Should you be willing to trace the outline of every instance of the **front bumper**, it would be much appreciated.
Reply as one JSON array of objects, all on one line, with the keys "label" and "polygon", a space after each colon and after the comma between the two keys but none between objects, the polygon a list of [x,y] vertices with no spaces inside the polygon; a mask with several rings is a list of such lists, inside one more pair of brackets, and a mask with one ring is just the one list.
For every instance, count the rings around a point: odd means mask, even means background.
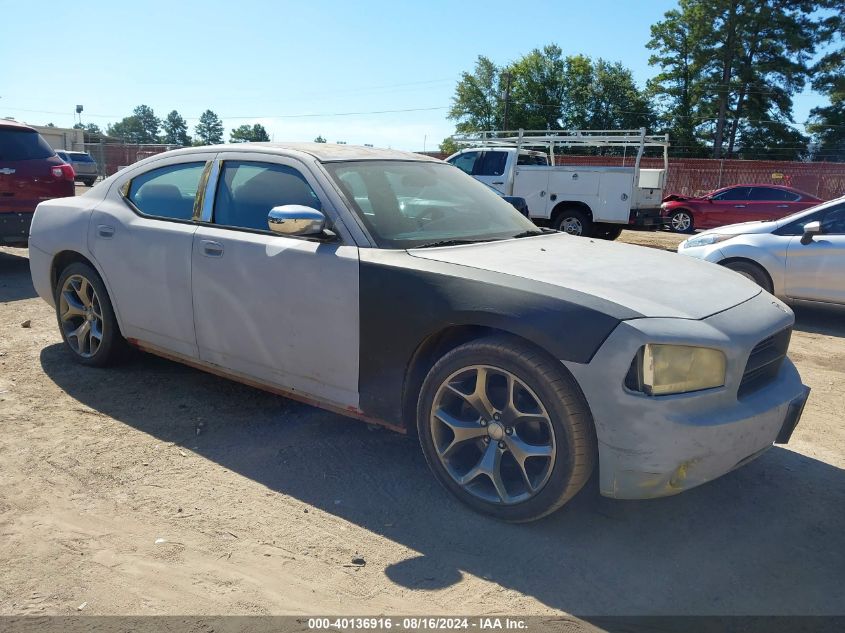
[{"label": "front bumper", "polygon": [[[627,321],[620,324],[588,365],[566,364],[579,383],[592,411],[599,443],[600,482],[602,495],[627,499],[652,498],[676,494],[716,478],[746,463],[778,442],[787,441],[800,416],[809,391],[802,383],[796,368],[788,358],[784,360],[777,375],[765,386],[741,398],[736,395],[750,352],[760,341],[792,324],[794,320],[790,310],[764,292],[745,303],[700,321],[656,318]],[[721,349],[728,359],[726,386],[687,394],[653,397],[630,391],[623,386],[624,376],[637,350],[646,342],[695,344]]]},{"label": "front bumper", "polygon": [[6,244],[21,245],[27,243],[33,215],[33,212],[4,212],[0,211],[0,244]]}]

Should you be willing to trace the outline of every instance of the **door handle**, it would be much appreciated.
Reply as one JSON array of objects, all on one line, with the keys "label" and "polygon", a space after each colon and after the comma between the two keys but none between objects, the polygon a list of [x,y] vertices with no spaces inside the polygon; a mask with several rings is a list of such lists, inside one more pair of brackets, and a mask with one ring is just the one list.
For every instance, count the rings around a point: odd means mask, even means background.
[{"label": "door handle", "polygon": [[109,239],[113,237],[115,233],[114,227],[107,225],[103,225],[101,224],[97,226],[97,233],[100,237],[104,238]]},{"label": "door handle", "polygon": [[746,208],[746,205],[734,205],[734,208]]},{"label": "door handle", "polygon": [[223,255],[224,249],[222,244],[218,242],[209,240],[202,240],[201,242],[203,254],[210,257],[220,257]]},{"label": "door handle", "polygon": [[782,205],[777,205],[777,208],[788,208],[790,207],[786,204],[780,204]]},{"label": "door handle", "polygon": [[505,183],[502,181],[493,181],[492,184],[495,185],[502,185]]}]

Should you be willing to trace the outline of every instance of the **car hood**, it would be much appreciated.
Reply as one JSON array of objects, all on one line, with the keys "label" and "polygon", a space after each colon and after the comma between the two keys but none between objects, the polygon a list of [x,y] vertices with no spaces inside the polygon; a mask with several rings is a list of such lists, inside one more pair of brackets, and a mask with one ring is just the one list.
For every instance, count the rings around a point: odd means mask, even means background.
[{"label": "car hood", "polygon": [[409,254],[415,257],[497,272],[576,291],[615,303],[646,317],[660,317],[702,319],[747,301],[762,291],[757,285],[729,270],[704,261],[650,248],[559,234],[459,246],[408,250]]},{"label": "car hood", "polygon": [[679,195],[681,194],[671,194],[666,196],[662,200],[662,202],[687,201],[703,201],[706,199],[702,197]]},{"label": "car hood", "polygon": [[733,235],[756,234],[771,233],[778,225],[777,221],[754,221],[748,222],[721,226],[717,228],[706,231],[695,236],[696,237],[706,234]]}]

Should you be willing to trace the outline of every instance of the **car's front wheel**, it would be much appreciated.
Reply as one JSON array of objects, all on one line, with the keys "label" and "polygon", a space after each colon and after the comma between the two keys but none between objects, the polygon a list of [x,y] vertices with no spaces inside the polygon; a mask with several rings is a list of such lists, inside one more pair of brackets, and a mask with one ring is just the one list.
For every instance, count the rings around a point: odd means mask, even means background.
[{"label": "car's front wheel", "polygon": [[694,223],[693,218],[690,212],[685,210],[675,212],[671,215],[669,224],[671,231],[678,233],[691,233],[694,228]]},{"label": "car's front wheel", "polygon": [[597,452],[594,428],[588,406],[574,381],[554,360],[516,339],[506,336],[497,336],[469,342],[450,351],[434,365],[424,382],[418,405],[417,424],[421,445],[429,466],[440,483],[462,501],[476,510],[506,521],[521,522],[538,519],[554,511],[574,496],[589,478]]},{"label": "car's front wheel", "polygon": [[114,361],[124,345],[107,291],[99,275],[89,264],[77,262],[66,267],[59,276],[55,291],[56,314],[62,338],[76,360],[82,364],[92,366],[104,366]]}]

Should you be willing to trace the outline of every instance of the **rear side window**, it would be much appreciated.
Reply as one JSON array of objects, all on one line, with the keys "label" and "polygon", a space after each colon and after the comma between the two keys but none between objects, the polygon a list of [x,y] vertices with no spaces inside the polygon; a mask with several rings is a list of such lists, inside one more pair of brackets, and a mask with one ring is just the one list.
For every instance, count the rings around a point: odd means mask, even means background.
[{"label": "rear side window", "polygon": [[218,185],[214,208],[214,223],[223,226],[268,231],[268,215],[273,207],[288,205],[301,205],[321,210],[321,204],[318,197],[302,175],[294,168],[279,164],[245,161],[225,161]]},{"label": "rear side window", "polygon": [[20,130],[0,129],[0,161],[10,161],[40,159],[48,158],[55,154],[54,150],[48,144],[37,132],[28,130]]},{"label": "rear side window", "polygon": [[793,201],[797,199],[797,196],[785,190],[767,187],[753,187],[751,191],[749,199],[753,201]]},{"label": "rear side window", "polygon": [[461,154],[450,161],[454,165],[466,173],[472,175],[475,167],[476,162],[480,156],[480,152],[468,152]]},{"label": "rear side window", "polygon": [[531,154],[519,154],[517,161],[517,165],[522,166],[548,166],[548,157]]},{"label": "rear side window", "polygon": [[487,151],[483,153],[480,164],[476,166],[475,175],[486,176],[499,176],[504,173],[507,157],[507,152]]},{"label": "rear side window", "polygon": [[156,217],[183,220],[192,220],[194,204],[197,194],[201,176],[205,167],[205,162],[194,162],[167,166],[152,170],[134,178],[131,182],[127,198],[144,214]]},{"label": "rear side window", "polygon": [[84,162],[89,163],[94,162],[91,156],[87,154],[83,153],[81,154],[70,154],[70,157],[73,162]]}]

